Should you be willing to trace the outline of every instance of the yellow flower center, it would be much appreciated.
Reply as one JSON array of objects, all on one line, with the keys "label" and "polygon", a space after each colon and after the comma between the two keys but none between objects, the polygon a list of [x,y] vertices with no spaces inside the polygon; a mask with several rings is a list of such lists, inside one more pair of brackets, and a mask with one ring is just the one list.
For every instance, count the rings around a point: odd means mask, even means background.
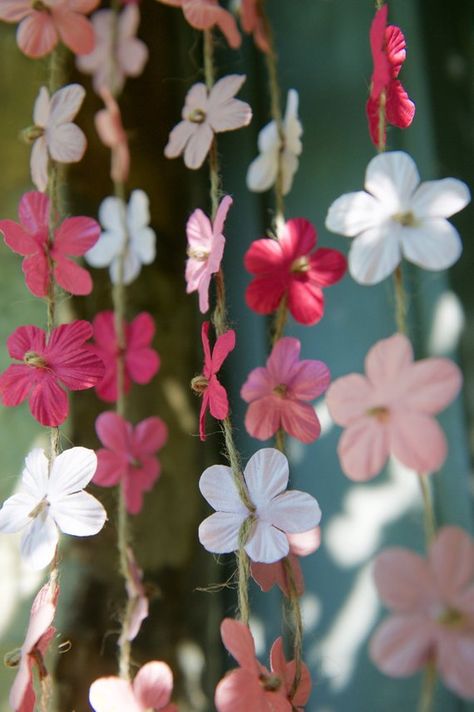
[{"label": "yellow flower center", "polygon": [[392,216],[392,219],[399,223],[405,227],[414,227],[417,225],[417,221],[412,211],[408,211],[403,213],[397,213]]},{"label": "yellow flower center", "polygon": [[465,615],[456,609],[447,607],[443,612],[437,619],[440,624],[447,627],[452,629],[459,628],[463,627],[466,621]]},{"label": "yellow flower center", "polygon": [[29,144],[33,143],[44,134],[44,128],[34,125],[26,128],[21,132],[21,137],[23,141]]},{"label": "yellow flower center", "polygon": [[389,409],[383,406],[377,406],[372,408],[371,408],[366,411],[367,415],[374,417],[381,423],[385,423],[389,420],[390,414]]},{"label": "yellow flower center", "polygon": [[291,272],[300,273],[307,272],[310,268],[309,258],[305,255],[294,260],[290,268]]},{"label": "yellow flower center", "polygon": [[49,503],[46,497],[44,497],[29,514],[28,516],[33,519],[37,517],[44,511],[49,507]]},{"label": "yellow flower center", "polygon": [[209,252],[202,250],[197,250],[189,247],[187,250],[187,255],[188,257],[196,260],[201,262],[205,262],[208,258],[209,256]]},{"label": "yellow flower center", "polygon": [[39,368],[46,368],[48,364],[45,358],[32,351],[27,351],[24,356],[24,363],[27,365]]},{"label": "yellow flower center", "polygon": [[192,379],[191,384],[191,388],[196,394],[202,395],[207,388],[209,384],[208,379],[201,374]]},{"label": "yellow flower center", "polygon": [[196,108],[189,114],[188,119],[190,121],[197,124],[202,124],[205,120],[206,118],[206,114],[202,109]]},{"label": "yellow flower center", "polygon": [[275,387],[274,387],[272,392],[276,395],[283,398],[287,394],[288,386],[284,384],[280,384]]},{"label": "yellow flower center", "polygon": [[280,689],[282,682],[278,676],[270,674],[271,675],[261,674],[259,678],[261,686],[267,691],[277,691]]}]

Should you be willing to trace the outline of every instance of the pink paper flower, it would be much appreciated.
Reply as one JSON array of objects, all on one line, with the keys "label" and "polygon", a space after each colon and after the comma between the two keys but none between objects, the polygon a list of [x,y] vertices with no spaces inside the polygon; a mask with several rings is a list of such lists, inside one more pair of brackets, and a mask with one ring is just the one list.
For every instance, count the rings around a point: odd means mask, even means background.
[{"label": "pink paper flower", "polygon": [[142,622],[148,617],[149,611],[149,603],[142,580],[143,578],[143,572],[138,566],[131,548],[127,546],[127,562],[129,578],[126,583],[127,594],[129,600],[132,604],[131,614],[128,623],[128,627],[123,629],[120,637],[117,645],[122,646],[125,642],[134,640],[140,630]]},{"label": "pink paper flower", "polygon": [[37,297],[47,297],[51,278],[66,291],[76,295],[86,295],[92,291],[92,279],[87,271],[68,258],[72,256],[81,256],[97,242],[100,234],[100,227],[95,220],[85,217],[75,217],[64,220],[54,232],[54,242],[49,246],[49,224],[50,202],[47,196],[39,192],[30,192],[23,195],[19,204],[19,224],[11,220],[0,220],[0,230],[4,236],[5,243],[15,252],[25,257],[22,267],[28,289]]},{"label": "pink paper flower", "polygon": [[120,93],[123,88],[126,77],[138,77],[142,72],[148,58],[148,49],[144,42],[136,37],[138,26],[140,22],[140,12],[137,5],[128,4],[117,17],[114,11],[110,9],[100,9],[91,17],[96,39],[95,47],[76,60],[77,67],[81,72],[93,75],[93,88],[99,95],[104,88],[116,95]]},{"label": "pink paper flower", "polygon": [[241,0],[240,10],[242,27],[244,31],[249,34],[253,34],[254,41],[256,45],[263,53],[270,53],[270,48],[261,0]]},{"label": "pink paper flower", "polygon": [[64,387],[70,390],[83,390],[96,386],[103,376],[105,368],[102,359],[98,358],[85,343],[92,335],[92,325],[86,321],[75,321],[69,324],[64,324],[52,330],[49,340],[44,330],[32,325],[18,327],[7,339],[7,346],[10,357],[23,363],[10,365],[0,376],[0,395],[4,406],[15,406],[28,399],[31,413],[42,425],[54,427],[61,425],[66,419],[68,414],[68,398]]},{"label": "pink paper flower", "polygon": [[282,299],[286,298],[289,310],[295,320],[305,325],[313,325],[322,318],[324,311],[323,288],[334,284],[342,278],[346,269],[346,261],[343,255],[334,249],[322,248],[311,254],[317,239],[315,227],[303,217],[287,221],[278,239],[265,238],[254,241],[246,253],[244,260],[245,268],[255,277],[246,290],[246,301],[248,306],[259,314],[269,314],[277,309]]},{"label": "pink paper flower", "polygon": [[320,436],[321,427],[314,408],[309,402],[321,395],[328,387],[330,380],[330,373],[328,368],[323,362],[314,360],[299,360],[301,345],[299,340],[291,337],[282,337],[274,346],[265,367],[256,368],[249,375],[241,390],[241,396],[249,405],[245,419],[245,426],[250,435],[261,440],[269,439],[281,428],[289,434],[305,443],[310,443]]},{"label": "pink paper flower", "polygon": [[447,454],[446,439],[442,430],[433,416],[448,406],[460,390],[462,379],[459,369],[453,362],[444,358],[428,358],[414,363],[412,346],[403,334],[397,334],[376,344],[369,351],[365,361],[366,375],[352,374],[338,379],[330,386],[327,396],[327,403],[331,416],[336,423],[346,428],[339,441],[338,453],[342,469],[349,478],[358,481],[370,480],[381,471],[390,455],[394,455],[402,464],[420,473],[429,473],[437,470],[442,466]]},{"label": "pink paper flower", "polygon": [[285,491],[288,484],[289,471],[287,458],[276,449],[266,448],[258,451],[250,458],[244,471],[244,477],[250,499],[255,507],[251,512],[242,501],[230,467],[217,464],[206,469],[200,478],[199,487],[202,494],[216,512],[203,521],[199,528],[199,541],[211,553],[230,553],[239,549],[239,536],[242,525],[250,518],[252,526],[244,548],[253,562],[272,563],[281,559],[289,553],[288,534],[306,532],[319,524],[321,513],[318,503],[311,495],[295,490]]},{"label": "pink paper flower", "polygon": [[229,330],[217,338],[213,350],[211,351],[208,337],[210,322],[202,323],[201,335],[204,354],[203,373],[192,380],[191,388],[202,397],[199,422],[200,441],[205,441],[206,437],[205,430],[205,418],[208,408],[212,416],[218,420],[223,420],[228,416],[229,410],[228,398],[225,389],[217,378],[217,374],[228,355],[235,347],[235,330]]},{"label": "pink paper flower", "polygon": [[167,429],[165,424],[159,417],[149,417],[134,426],[119,415],[109,411],[100,414],[96,420],[96,432],[104,447],[97,451],[98,465],[94,480],[95,484],[106,487],[114,486],[122,483],[127,511],[131,514],[138,514],[142,509],[144,492],[150,491],[160,474],[160,465],[155,453],[165,444],[167,437]]},{"label": "pink paper flower", "polygon": [[219,271],[225,244],[225,238],[223,234],[224,224],[228,211],[233,202],[231,196],[224,196],[219,205],[213,223],[200,209],[196,209],[189,218],[186,227],[188,246],[187,252],[188,258],[186,264],[185,277],[187,284],[187,294],[198,290],[199,296],[199,308],[202,314],[209,310],[209,287],[212,275]]},{"label": "pink paper flower", "polygon": [[132,683],[126,680],[115,677],[101,678],[92,683],[89,693],[89,702],[95,712],[108,712],[112,709],[116,712],[146,712],[151,709],[162,712],[178,712],[176,705],[169,703],[173,687],[173,678],[171,670],[165,662],[153,661],[146,664],[139,670]]},{"label": "pink paper flower", "polygon": [[218,0],[158,0],[164,4],[182,8],[186,21],[194,28],[200,30],[209,30],[216,26],[221,30],[231,48],[236,49],[241,45],[241,37],[234,18],[232,14],[220,6]]},{"label": "pink paper flower", "polygon": [[56,46],[60,39],[74,54],[86,54],[92,50],[95,42],[93,29],[90,22],[84,15],[89,13],[96,8],[100,0],[42,0],[38,2],[31,0],[2,0],[0,7],[0,20],[13,23],[20,22],[17,32],[17,42],[20,49],[26,56],[35,59],[49,54]]},{"label": "pink paper flower", "polygon": [[445,685],[462,697],[474,700],[474,541],[465,531],[454,526],[446,526],[440,530],[430,547],[428,560],[406,549],[396,548],[384,551],[376,559],[374,570],[375,582],[382,601],[393,612],[377,629],[370,643],[370,654],[373,661],[385,674],[395,677],[405,677],[411,675],[428,663],[434,663]]},{"label": "pink paper flower", "polygon": [[70,84],[56,91],[50,99],[47,88],[42,86],[35,102],[33,116],[34,126],[24,132],[26,139],[34,142],[31,155],[30,164],[32,181],[41,192],[46,192],[48,181],[48,164],[49,158],[60,163],[72,163],[80,161],[84,154],[87,145],[86,138],[81,129],[72,122],[80,108],[85,95],[83,87],[77,84]]},{"label": "pink paper flower", "polygon": [[278,638],[273,645],[270,653],[271,671],[257,661],[253,638],[249,628],[242,622],[227,618],[221,623],[221,637],[226,648],[236,660],[240,667],[227,673],[217,686],[215,696],[215,704],[218,712],[290,712],[294,710],[302,710],[309,698],[311,690],[311,681],[308,669],[303,663],[301,680],[295,694],[290,701],[290,695],[295,673],[295,661],[287,662],[284,656],[282,638]]},{"label": "pink paper flower", "polygon": [[130,155],[127,135],[123,127],[120,109],[117,103],[110,92],[107,88],[101,88],[100,95],[104,102],[106,108],[99,111],[95,116],[95,123],[97,132],[103,144],[111,149],[112,158],[111,163],[111,178],[113,182],[123,183],[127,181],[129,173],[130,161]]},{"label": "pink paper flower", "polygon": [[187,94],[182,114],[182,121],[174,127],[170,134],[164,153],[167,158],[175,158],[184,152],[184,161],[186,166],[191,169],[198,169],[202,164],[211,146],[215,133],[238,129],[249,124],[252,116],[252,111],[248,104],[234,98],[235,94],[239,91],[246,77],[242,75],[229,75],[219,79],[209,92],[204,83],[194,84]]},{"label": "pink paper flower", "polygon": [[385,93],[385,113],[387,122],[399,128],[406,128],[412,123],[415,112],[415,105],[409,98],[398,77],[400,71],[406,56],[406,44],[404,36],[400,29],[394,25],[387,26],[388,5],[384,4],[376,13],[370,29],[370,42],[374,68],[372,78],[370,94],[366,106],[370,137],[376,147],[385,144],[386,136],[386,129],[381,137],[379,127],[382,96]]},{"label": "pink paper flower", "polygon": [[[148,384],[159,369],[160,363],[159,355],[150,345],[155,333],[155,327],[153,319],[149,313],[142,312],[129,324],[125,323],[125,338],[124,359],[125,363],[124,384],[125,392],[129,391],[132,381],[139,384]],[[96,387],[97,396],[107,402],[115,402],[117,398],[117,361],[120,351],[115,328],[113,311],[103,311],[96,315],[93,321],[93,327],[95,344],[89,347],[105,363],[105,374]]]}]

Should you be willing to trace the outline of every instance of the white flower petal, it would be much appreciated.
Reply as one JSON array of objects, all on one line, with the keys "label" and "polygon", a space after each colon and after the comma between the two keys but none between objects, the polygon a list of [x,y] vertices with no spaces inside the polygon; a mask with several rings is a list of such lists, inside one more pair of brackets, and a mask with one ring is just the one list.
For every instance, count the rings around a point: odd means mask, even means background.
[{"label": "white flower petal", "polygon": [[297,156],[301,154],[302,148],[301,138],[303,131],[302,125],[298,118],[298,107],[299,99],[297,91],[293,89],[288,90],[286,110],[284,121],[285,143],[286,149]]},{"label": "white flower petal", "polygon": [[246,181],[248,189],[254,192],[263,192],[269,189],[275,183],[278,167],[278,163],[277,152],[268,152],[257,156],[249,166],[247,173]]},{"label": "white flower petal", "polygon": [[258,140],[258,149],[260,153],[265,153],[269,151],[278,152],[280,146],[280,142],[275,121],[272,121],[267,124],[259,131]]},{"label": "white flower petal", "polygon": [[25,459],[25,465],[22,474],[22,483],[25,488],[31,495],[38,502],[45,496],[48,490],[49,472],[49,463],[43,449],[39,448],[35,448],[28,453]]},{"label": "white flower petal", "polygon": [[112,262],[120,253],[122,249],[124,240],[122,235],[115,232],[103,232],[95,245],[85,253],[84,257],[87,263],[96,268],[101,268],[109,266]]},{"label": "white flower petal", "polygon": [[[141,271],[141,263],[137,256],[133,251],[129,249],[125,256],[123,264],[123,283],[127,285],[133,282]],[[113,284],[118,284],[121,278],[120,269],[120,261],[118,257],[112,261],[110,268],[110,277]]]},{"label": "white flower petal", "polygon": [[441,217],[445,218],[449,217],[463,209],[471,200],[470,192],[468,186],[462,181],[452,178],[447,179],[423,182],[417,189],[411,199],[411,208],[416,218],[435,217]]},{"label": "white flower petal", "polygon": [[307,493],[296,490],[291,490],[280,495],[272,500],[271,504],[267,507],[265,519],[270,522],[279,529],[290,534],[308,531],[319,524],[321,519],[321,511],[318,503],[315,498]]},{"label": "white flower petal", "polygon": [[287,195],[290,191],[293,183],[294,176],[298,168],[299,161],[296,155],[285,149],[282,154],[282,187],[283,195]]},{"label": "white flower petal", "polygon": [[156,254],[156,233],[149,227],[144,227],[132,234],[130,248],[137,256],[142,264],[150,264],[154,261]]},{"label": "white flower petal", "polygon": [[21,544],[21,556],[30,567],[36,570],[44,569],[52,560],[54,556],[59,537],[57,528],[53,520],[46,511],[35,518],[25,532]]},{"label": "white flower petal", "polygon": [[50,155],[53,160],[63,163],[72,163],[80,161],[83,156],[86,149],[87,143],[85,135],[79,127],[72,123],[66,123],[51,129],[47,128],[46,138]]},{"label": "white flower petal", "polygon": [[264,507],[277,495],[287,488],[289,473],[288,461],[284,454],[274,448],[262,448],[255,453],[249,460],[245,468],[244,475],[251,500],[258,510],[260,507]]},{"label": "white flower petal", "polygon": [[63,452],[56,457],[51,468],[48,491],[48,499],[52,506],[56,501],[61,499],[66,495],[82,490],[91,480],[94,475],[97,468],[97,456],[93,450],[83,447],[73,447]]},{"label": "white flower petal", "polygon": [[48,123],[49,126],[56,126],[73,120],[78,112],[84,99],[86,93],[84,88],[78,84],[69,84],[55,92],[51,99],[50,116]]},{"label": "white flower petal", "polygon": [[409,209],[411,197],[420,181],[417,168],[412,158],[407,154],[401,151],[393,151],[379,154],[371,160],[367,168],[365,182],[366,190],[373,195],[389,210],[393,213],[404,212]]},{"label": "white flower petal", "polygon": [[0,531],[4,533],[13,533],[19,531],[32,522],[31,513],[41,500],[32,498],[30,494],[26,492],[19,492],[6,500],[0,510]]},{"label": "white flower petal", "polygon": [[46,87],[41,87],[34,105],[33,115],[34,125],[45,128],[48,122],[50,111],[50,100],[48,91]]},{"label": "white flower petal", "polygon": [[379,224],[381,220],[387,216],[380,202],[364,191],[360,191],[346,194],[344,194],[334,201],[329,208],[325,223],[326,228],[332,232],[349,237],[353,237]]},{"label": "white flower petal", "polygon": [[45,136],[41,136],[34,142],[31,153],[30,162],[31,177],[34,184],[40,192],[45,192],[48,184],[48,153],[47,144]]},{"label": "white flower petal", "polygon": [[351,246],[348,259],[349,271],[353,278],[361,284],[372,285],[381,281],[394,271],[401,259],[401,254],[399,242],[399,234],[402,229],[401,225],[387,223],[367,231],[355,238]]},{"label": "white flower petal", "polygon": [[105,230],[116,233],[123,238],[126,224],[126,207],[122,199],[111,196],[104,199],[100,205],[98,215],[100,223]]},{"label": "white flower petal", "polygon": [[442,218],[424,220],[420,227],[406,227],[400,232],[402,253],[407,259],[420,267],[429,270],[443,270],[453,265],[459,258],[462,252],[462,242],[456,229],[446,220]]},{"label": "white flower petal", "polygon": [[258,521],[252,534],[247,541],[244,547],[251,560],[257,563],[273,563],[280,560],[289,553],[289,544],[287,536],[267,522]]},{"label": "white flower petal", "polygon": [[89,493],[81,491],[64,497],[55,501],[51,508],[51,515],[63,533],[78,536],[89,536],[97,534],[102,528],[107,518],[106,511],[100,502]]},{"label": "white flower petal", "polygon": [[134,231],[148,226],[150,221],[149,200],[147,194],[142,190],[134,190],[131,194],[127,211],[127,220],[130,231],[133,235]]},{"label": "white flower petal", "polygon": [[247,509],[244,514],[240,514],[232,512],[217,512],[206,518],[199,526],[198,535],[200,543],[210,552],[219,554],[224,553],[230,553],[238,549],[240,529],[248,513]]},{"label": "white flower petal", "polygon": [[244,519],[250,513],[242,502],[232,474],[231,468],[223,465],[214,465],[209,467],[203,472],[199,481],[199,488],[203,496],[214,509],[218,511],[236,513],[243,515]]}]

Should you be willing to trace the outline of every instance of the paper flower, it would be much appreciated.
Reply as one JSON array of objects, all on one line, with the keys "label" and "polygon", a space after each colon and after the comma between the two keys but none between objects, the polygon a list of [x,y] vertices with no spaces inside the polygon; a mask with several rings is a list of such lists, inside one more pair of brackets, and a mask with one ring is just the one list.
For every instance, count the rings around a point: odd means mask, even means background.
[{"label": "paper flower", "polygon": [[296,321],[305,325],[313,325],[322,318],[324,311],[323,288],[334,284],[342,278],[346,269],[346,262],[344,256],[336,250],[323,248],[311,253],[316,244],[317,237],[315,227],[304,218],[296,218],[286,222],[278,239],[264,238],[254,241],[246,253],[244,259],[245,269],[255,276],[246,290],[246,303],[253,310],[260,314],[269,314],[277,309],[282,299],[286,298],[289,310]]},{"label": "paper flower", "polygon": [[[155,333],[155,327],[153,319],[149,313],[142,312],[129,324],[124,322],[125,334],[125,346],[123,351],[124,365],[124,384],[125,394],[129,391],[132,381],[139,384],[148,384],[159,369],[160,363],[159,355],[150,345]],[[93,321],[93,327],[95,343],[89,347],[105,364],[105,373],[102,380],[96,385],[96,392],[99,398],[107,402],[115,402],[117,398],[117,359],[121,352],[118,342],[115,328],[114,315],[113,311],[103,311],[96,315]]]},{"label": "paper flower", "polygon": [[129,173],[130,161],[130,155],[127,135],[123,127],[120,109],[117,103],[110,92],[107,88],[103,88],[100,93],[106,108],[96,113],[95,118],[96,130],[103,144],[111,149],[111,180],[117,183],[123,183],[127,181]]},{"label": "paper flower", "polygon": [[377,629],[370,643],[370,655],[375,664],[386,674],[393,677],[405,677],[411,675],[428,663],[434,663],[442,680],[447,687],[462,697],[474,700],[474,542],[466,532],[454,526],[446,526],[440,530],[430,547],[427,560],[412,552],[399,548],[386,550],[377,557],[374,569],[375,581],[381,600],[393,612]]},{"label": "paper flower", "polygon": [[252,527],[244,547],[253,562],[272,563],[281,559],[289,553],[288,534],[306,532],[319,524],[321,513],[317,501],[309,494],[295,490],[286,492],[289,476],[288,460],[282,453],[272,448],[265,448],[258,451],[250,458],[244,471],[244,477],[250,499],[255,507],[255,511],[249,511],[241,499],[230,466],[216,465],[207,468],[201,476],[199,484],[200,491],[216,512],[203,521],[199,528],[199,541],[209,551],[215,553],[229,553],[239,549],[239,532],[244,522],[250,517],[252,521]]},{"label": "paper flower", "polygon": [[231,196],[224,196],[219,205],[213,223],[202,210],[196,209],[189,218],[186,227],[188,246],[187,252],[188,258],[186,264],[185,277],[187,284],[187,294],[198,290],[199,296],[199,308],[202,314],[209,310],[209,287],[212,275],[219,271],[225,244],[225,238],[223,234],[224,224],[228,211],[233,202]]},{"label": "paper flower", "polygon": [[89,693],[89,702],[95,712],[122,712],[146,712],[151,709],[162,712],[178,712],[176,705],[169,703],[173,687],[173,678],[171,670],[165,662],[153,661],[146,664],[139,670],[132,683],[126,680],[115,677],[101,678],[92,683]]},{"label": "paper flower", "polygon": [[[143,264],[151,264],[155,257],[156,251],[155,247],[156,239],[155,232],[149,226],[150,218],[148,197],[143,190],[133,190],[128,206],[119,197],[108,197],[101,204],[99,211],[99,220],[104,229],[94,247],[85,254],[85,259],[91,266],[99,268],[108,266],[112,283],[117,284],[122,275],[125,286],[136,279],[140,272]],[[123,258],[123,275],[120,274],[120,263]]]},{"label": "paper flower", "polygon": [[263,53],[270,53],[270,46],[264,19],[264,15],[261,8],[261,0],[241,0],[240,6],[241,22],[244,32],[252,34],[256,45]]},{"label": "paper flower", "polygon": [[365,360],[366,376],[351,374],[338,379],[332,383],[327,394],[327,403],[331,416],[336,423],[346,428],[339,441],[338,452],[342,470],[350,478],[357,481],[370,480],[381,471],[390,455],[394,455],[401,463],[419,473],[428,473],[438,470],[442,465],[447,455],[447,444],[443,431],[433,416],[448,406],[460,390],[462,377],[458,367],[446,358],[428,358],[414,363],[412,347],[408,339],[400,333],[374,344]]},{"label": "paper flower", "polygon": [[330,206],[325,225],[328,230],[350,237],[355,237],[349,253],[349,272],[358,283],[369,285],[376,284],[393,272],[403,257],[420,267],[430,270],[446,269],[456,262],[462,252],[462,244],[458,232],[446,219],[464,208],[470,201],[469,189],[463,182],[452,178],[421,183],[416,166],[410,156],[403,152],[387,152],[373,158],[367,168],[365,183],[366,192],[362,191],[342,195]]},{"label": "paper flower", "polygon": [[134,426],[116,413],[108,411],[100,414],[96,420],[96,432],[104,447],[97,451],[98,463],[97,470],[93,480],[95,484],[106,487],[122,484],[127,511],[131,514],[138,514],[142,509],[144,492],[150,491],[160,474],[160,464],[155,454],[167,440],[167,427],[159,417],[149,417]]},{"label": "paper flower", "polygon": [[398,27],[391,25],[386,27],[388,10],[388,5],[384,4],[376,13],[370,29],[370,42],[374,68],[372,76],[370,93],[366,106],[370,137],[376,147],[385,147],[386,133],[386,127],[384,121],[382,135],[380,135],[380,113],[382,101],[384,102],[384,111],[387,122],[399,128],[406,128],[412,123],[415,112],[415,105],[409,98],[398,77],[400,71],[406,56],[406,44],[404,35]]},{"label": "paper flower", "polygon": [[238,129],[249,124],[252,116],[252,111],[248,104],[234,98],[235,94],[239,91],[246,77],[242,75],[229,75],[219,79],[209,92],[204,83],[194,84],[187,94],[182,114],[182,121],[174,127],[170,134],[164,153],[167,158],[175,158],[184,152],[184,164],[191,169],[198,169],[202,164],[210,149],[215,133]]},{"label": "paper flower", "polygon": [[143,571],[139,568],[135,559],[131,548],[127,547],[127,558],[128,578],[126,585],[129,606],[131,603],[131,611],[127,626],[123,628],[118,643],[119,647],[127,641],[133,641],[140,631],[142,622],[148,617],[149,611],[149,605],[144,586],[142,581],[143,577]]},{"label": "paper flower", "polygon": [[[85,217],[66,218],[55,230],[53,242],[49,246],[49,224],[50,202],[47,196],[39,192],[30,192],[23,195],[19,204],[19,224],[11,220],[0,220],[0,230],[4,236],[5,243],[16,253],[25,257],[22,266],[27,287],[36,297],[47,297],[50,280],[54,279],[56,283],[68,292],[78,295],[89,294],[92,290],[92,281],[89,272],[68,258],[72,256],[81,256],[97,242],[101,229],[95,220]],[[48,258],[52,259],[51,267]]]},{"label": "paper flower", "polygon": [[158,0],[164,4],[182,8],[186,21],[194,28],[200,30],[209,30],[216,26],[222,32],[231,48],[236,49],[241,45],[241,37],[234,18],[232,14],[220,6],[218,0]]},{"label": "paper flower", "polygon": [[106,520],[106,512],[98,500],[83,490],[93,477],[97,464],[97,459],[93,450],[81,447],[74,447],[63,452],[55,458],[51,466],[43,450],[38,448],[31,451],[26,458],[22,478],[21,490],[5,501],[0,512],[0,532],[13,533],[25,529],[21,544],[21,556],[31,568],[38,570],[47,566],[53,559],[59,539],[58,527],[63,533],[81,537],[95,535],[101,530]]},{"label": "paper flower", "polygon": [[25,130],[24,135],[27,140],[33,142],[30,163],[32,181],[41,192],[46,192],[48,181],[48,162],[50,157],[53,161],[66,164],[80,161],[84,154],[87,144],[85,135],[79,127],[72,122],[81,107],[85,94],[83,87],[77,84],[70,84],[58,90],[50,98],[47,88],[42,86],[35,102],[33,116],[34,126]]},{"label": "paper flower", "polygon": [[92,75],[93,88],[99,95],[104,88],[115,95],[119,94],[123,88],[127,76],[136,77],[141,74],[148,58],[148,49],[143,41],[136,37],[137,30],[140,20],[140,12],[138,6],[129,4],[118,15],[111,9],[100,9],[91,17],[96,39],[95,47],[76,59],[76,66],[81,72]]},{"label": "paper flower", "polygon": [[226,648],[236,660],[240,667],[227,673],[216,688],[215,701],[217,712],[268,712],[272,710],[280,712],[292,712],[292,710],[302,710],[309,698],[311,690],[311,679],[307,666],[302,664],[302,676],[294,696],[289,700],[295,674],[295,661],[287,662],[284,655],[282,637],[278,638],[273,645],[270,653],[271,671],[259,663],[256,657],[255,645],[249,628],[242,622],[227,618],[221,623],[221,637]]},{"label": "paper flower", "polygon": [[289,434],[305,443],[310,443],[319,437],[321,428],[315,409],[309,402],[321,395],[328,387],[330,380],[330,373],[328,368],[323,362],[314,360],[299,360],[301,345],[300,340],[290,337],[282,337],[274,346],[265,367],[255,368],[249,375],[241,390],[241,396],[249,405],[245,419],[245,426],[250,435],[261,440],[269,439],[281,428]]},{"label": "paper flower", "polygon": [[208,335],[210,323],[205,321],[202,325],[201,334],[204,356],[203,373],[192,380],[191,388],[202,397],[199,422],[200,441],[205,441],[206,437],[205,430],[205,418],[208,408],[213,417],[219,420],[223,420],[228,416],[229,410],[228,398],[225,389],[217,378],[217,374],[228,355],[235,347],[235,330],[229,330],[217,338],[213,349],[211,353]]},{"label": "paper flower", "polygon": [[277,181],[279,165],[281,161],[283,195],[288,194],[291,189],[293,181],[299,162],[298,157],[302,151],[301,137],[303,130],[298,117],[298,93],[293,89],[289,89],[286,110],[283,122],[283,127],[284,140],[280,137],[276,122],[271,120],[259,133],[258,146],[260,154],[249,166],[246,179],[248,189],[255,192],[262,192],[271,188]]},{"label": "paper flower", "polygon": [[60,425],[66,420],[68,413],[68,398],[64,387],[70,390],[82,390],[94,387],[103,377],[105,367],[103,361],[92,353],[85,343],[92,335],[92,327],[88,321],[76,321],[69,324],[64,324],[52,330],[49,340],[43,330],[33,325],[19,327],[7,338],[7,346],[10,357],[23,363],[10,365],[0,376],[0,395],[4,406],[15,406],[28,399],[31,413],[42,425],[55,427]]},{"label": "paper flower", "polygon": [[26,56],[34,59],[42,57],[50,53],[56,46],[60,39],[74,54],[86,54],[92,50],[95,42],[93,29],[90,22],[84,15],[95,9],[100,0],[43,0],[36,2],[29,0],[2,0],[0,7],[0,20],[12,23],[20,23],[17,32],[17,42],[20,49]]}]

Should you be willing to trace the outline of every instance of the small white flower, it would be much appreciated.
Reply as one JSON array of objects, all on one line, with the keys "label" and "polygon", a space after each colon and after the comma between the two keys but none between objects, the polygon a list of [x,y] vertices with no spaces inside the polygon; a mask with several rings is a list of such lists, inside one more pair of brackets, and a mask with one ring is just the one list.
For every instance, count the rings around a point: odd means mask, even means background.
[{"label": "small white flower", "polygon": [[456,179],[450,178],[421,183],[415,163],[409,155],[403,152],[387,152],[372,158],[367,168],[365,182],[366,190],[343,195],[330,206],[326,220],[327,229],[354,239],[349,254],[349,270],[353,278],[361,284],[370,285],[378,283],[392,273],[403,257],[420,267],[430,270],[443,270],[454,264],[462,253],[462,244],[458,232],[446,219],[464,208],[470,201],[470,193],[466,184]]},{"label": "small white flower", "polygon": [[125,249],[123,282],[128,285],[137,277],[140,272],[142,264],[149,264],[153,262],[156,253],[155,248],[156,237],[155,233],[149,226],[150,217],[148,196],[141,190],[136,190],[132,192],[128,206],[118,197],[108,197],[102,203],[99,209],[99,220],[104,229],[97,243],[85,255],[85,259],[91,266],[99,268],[109,266],[111,281],[115,284],[119,281],[120,259]]},{"label": "small white flower", "polygon": [[277,126],[275,121],[271,121],[259,132],[258,145],[260,155],[250,164],[247,174],[247,186],[249,190],[256,192],[264,192],[274,185],[277,179],[279,158],[281,151],[283,194],[286,195],[291,189],[293,180],[299,164],[298,157],[302,151],[301,135],[303,131],[302,126],[297,114],[299,97],[296,90],[290,89],[288,93],[286,111],[283,123],[284,140],[283,145],[278,134]]},{"label": "small white flower", "polygon": [[25,529],[21,545],[21,555],[30,567],[38,570],[47,566],[53,559],[59,538],[58,527],[63,533],[78,536],[88,536],[96,534],[101,530],[106,520],[106,510],[96,498],[82,490],[91,481],[97,466],[97,458],[94,451],[83,447],[74,447],[63,452],[54,459],[50,474],[48,460],[42,449],[34,449],[26,457],[21,490],[6,500],[0,512],[0,532],[12,533]]}]

